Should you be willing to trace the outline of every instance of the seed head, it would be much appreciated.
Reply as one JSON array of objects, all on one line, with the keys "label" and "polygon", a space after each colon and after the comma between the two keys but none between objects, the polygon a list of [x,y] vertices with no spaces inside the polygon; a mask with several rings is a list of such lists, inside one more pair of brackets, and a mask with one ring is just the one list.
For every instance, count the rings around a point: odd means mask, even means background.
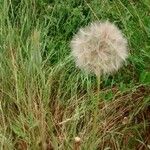
[{"label": "seed head", "polygon": [[105,22],[98,22],[92,23],[84,28],[81,28],[78,32],[73,38],[71,42],[72,54],[75,59],[76,64],[79,68],[89,72],[95,73],[97,75],[108,74],[112,73],[116,71],[120,68],[127,57],[128,57],[127,42],[122,33],[115,25],[107,21]]}]

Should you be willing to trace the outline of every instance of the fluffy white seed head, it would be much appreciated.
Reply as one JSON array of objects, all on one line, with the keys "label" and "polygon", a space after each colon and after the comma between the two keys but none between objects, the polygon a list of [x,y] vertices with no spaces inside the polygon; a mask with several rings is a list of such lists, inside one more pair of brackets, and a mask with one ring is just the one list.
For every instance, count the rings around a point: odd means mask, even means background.
[{"label": "fluffy white seed head", "polygon": [[76,64],[78,67],[89,72],[95,73],[96,75],[100,75],[108,73],[108,74],[118,70],[122,65],[128,55],[127,45],[127,41],[123,36],[122,32],[113,24],[107,21],[105,22],[99,22],[93,23],[90,25],[84,28],[80,29],[76,35],[73,38],[71,42],[72,54],[74,56]]}]

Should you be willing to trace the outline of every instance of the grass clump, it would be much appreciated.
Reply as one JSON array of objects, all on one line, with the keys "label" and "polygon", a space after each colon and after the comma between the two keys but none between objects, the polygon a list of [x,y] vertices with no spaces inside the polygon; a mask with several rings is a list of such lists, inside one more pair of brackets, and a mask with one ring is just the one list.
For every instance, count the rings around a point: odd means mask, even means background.
[{"label": "grass clump", "polygon": [[[150,144],[149,125],[150,121],[149,114],[149,107],[150,101],[149,96],[150,90],[149,86],[150,82],[149,63],[149,44],[150,32],[149,27],[150,21],[149,10],[149,2],[145,0],[139,2],[118,0],[116,1],[99,1],[95,0],[91,1],[79,1],[67,0],[63,2],[59,0],[47,1],[33,1],[27,0],[19,2],[17,0],[11,1],[0,1],[0,93],[0,149],[8,150],[17,149],[63,149],[74,149],[74,140],[76,136],[81,138],[80,148],[84,150],[109,149],[147,149]],[[130,52],[131,53],[127,64],[119,72],[112,76],[104,76],[101,85],[100,101],[97,100],[96,80],[94,76],[86,74],[75,68],[75,64],[70,56],[70,49],[69,45],[73,34],[77,32],[79,28],[86,25],[91,21],[108,19],[118,25],[122,30],[129,42]]]}]

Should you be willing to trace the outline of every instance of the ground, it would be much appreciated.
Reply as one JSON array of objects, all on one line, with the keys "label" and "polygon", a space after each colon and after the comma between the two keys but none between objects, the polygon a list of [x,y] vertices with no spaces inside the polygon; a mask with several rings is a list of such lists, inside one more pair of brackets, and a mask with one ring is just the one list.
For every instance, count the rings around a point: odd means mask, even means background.
[{"label": "ground", "polygon": [[[75,150],[79,149],[84,150],[115,150],[119,149],[124,150],[141,150],[150,149],[150,57],[150,0],[42,0],[25,0],[21,1],[17,0],[1,0],[0,5],[0,101],[0,149],[5,150],[39,150],[71,150]],[[101,77],[101,84],[100,91],[97,93],[97,81],[95,76],[84,72],[76,67],[73,59],[70,55],[70,42],[74,34],[81,28],[93,21],[108,20],[115,23],[121,29],[128,41],[128,47],[130,54],[125,65],[115,74]],[[75,137],[81,139],[80,143],[75,144]]]}]

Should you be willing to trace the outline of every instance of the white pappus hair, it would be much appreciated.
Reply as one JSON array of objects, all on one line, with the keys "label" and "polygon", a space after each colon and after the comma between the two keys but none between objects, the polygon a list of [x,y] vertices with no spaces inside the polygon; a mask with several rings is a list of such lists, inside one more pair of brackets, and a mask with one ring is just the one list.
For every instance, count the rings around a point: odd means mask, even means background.
[{"label": "white pappus hair", "polygon": [[91,23],[90,25],[80,29],[76,35],[75,34],[71,42],[71,44],[72,54],[75,59],[76,64],[79,68],[96,74],[96,75],[100,75],[108,73],[109,74],[118,70],[122,65],[125,60],[128,56],[127,41],[120,30],[113,24],[107,21],[103,22],[99,22]]}]

